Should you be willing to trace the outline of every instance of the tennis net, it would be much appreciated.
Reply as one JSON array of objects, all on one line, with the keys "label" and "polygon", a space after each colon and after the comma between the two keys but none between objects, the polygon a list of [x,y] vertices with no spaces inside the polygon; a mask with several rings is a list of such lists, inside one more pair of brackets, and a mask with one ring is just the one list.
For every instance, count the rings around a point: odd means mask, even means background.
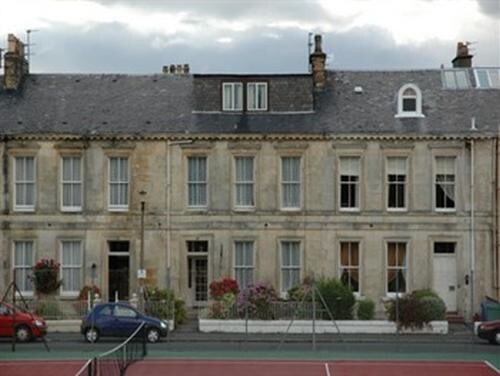
[{"label": "tennis net", "polygon": [[146,324],[144,321],[124,342],[112,349],[87,361],[78,372],[75,376],[121,376],[125,375],[127,367],[136,361],[144,359],[147,353],[146,338]]}]

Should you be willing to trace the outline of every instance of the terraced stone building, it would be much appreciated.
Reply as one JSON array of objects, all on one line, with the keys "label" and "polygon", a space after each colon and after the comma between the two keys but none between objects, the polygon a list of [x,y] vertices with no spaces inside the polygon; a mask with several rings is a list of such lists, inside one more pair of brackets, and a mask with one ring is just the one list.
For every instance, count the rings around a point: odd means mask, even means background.
[{"label": "terraced stone building", "polygon": [[29,295],[33,288],[27,278],[31,265],[42,256],[59,260],[64,283],[60,291],[60,299],[74,299],[83,286],[96,282],[108,299],[126,299],[139,289],[138,270],[145,270],[146,284],[172,288],[193,307],[206,304],[208,283],[221,276],[234,276],[242,286],[257,281],[271,282],[286,297],[286,291],[307,276],[335,276],[351,286],[358,296],[374,299],[381,314],[383,300],[400,292],[429,287],[437,290],[450,310],[470,318],[485,295],[499,298],[498,217],[498,128],[500,121],[499,69],[474,68],[466,46],[460,44],[452,67],[433,70],[389,71],[327,71],[319,35],[310,57],[310,72],[297,74],[190,74],[188,66],[168,66],[161,75],[29,74],[21,41],[9,35],[9,49],[5,56],[4,86],[0,90],[1,216],[0,291],[10,282],[15,267],[19,286]]}]

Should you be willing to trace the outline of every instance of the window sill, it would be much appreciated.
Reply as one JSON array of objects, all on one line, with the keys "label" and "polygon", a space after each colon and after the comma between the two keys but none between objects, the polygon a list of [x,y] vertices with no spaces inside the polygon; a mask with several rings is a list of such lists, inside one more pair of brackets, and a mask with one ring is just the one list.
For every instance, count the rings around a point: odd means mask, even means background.
[{"label": "window sill", "polygon": [[60,209],[60,211],[64,213],[71,213],[82,212],[82,207],[65,207]]},{"label": "window sill", "polygon": [[254,212],[255,210],[255,206],[242,206],[240,207],[235,207],[232,209],[236,212]]},{"label": "window sill", "polygon": [[126,207],[108,207],[108,211],[111,212],[127,212],[129,211],[129,207],[128,206]]},{"label": "window sill", "polygon": [[456,213],[456,208],[449,208],[451,209],[443,208],[436,208],[433,210],[437,213]]},{"label": "window sill", "polygon": [[35,208],[33,207],[15,207],[14,206],[13,211],[18,212],[35,212]]},{"label": "window sill", "polygon": [[75,291],[73,292],[60,292],[60,298],[65,299],[74,299],[79,297],[79,291]]},{"label": "window sill", "polygon": [[406,292],[396,293],[386,292],[385,298],[387,299],[385,300],[394,299],[397,297],[400,298],[404,297],[407,293]]},{"label": "window sill", "polygon": [[421,113],[413,112],[410,112],[406,113],[399,113],[394,116],[396,118],[425,118],[425,115]]},{"label": "window sill", "polygon": [[193,212],[199,211],[200,212],[204,212],[208,211],[208,207],[206,206],[190,206],[186,207],[186,210]]},{"label": "window sill", "polygon": [[303,209],[299,207],[283,207],[279,209],[282,211],[287,212],[299,212]]},{"label": "window sill", "polygon": [[408,209],[406,208],[386,208],[387,212],[396,213],[404,213],[408,212]]},{"label": "window sill", "polygon": [[360,209],[358,208],[339,208],[339,211],[342,212],[346,212],[359,213],[360,211]]}]

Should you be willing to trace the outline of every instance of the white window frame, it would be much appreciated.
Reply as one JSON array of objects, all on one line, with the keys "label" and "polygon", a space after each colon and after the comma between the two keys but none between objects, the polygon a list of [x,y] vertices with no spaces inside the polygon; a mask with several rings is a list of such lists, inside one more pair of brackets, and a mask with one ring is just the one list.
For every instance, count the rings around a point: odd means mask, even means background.
[{"label": "white window frame", "polygon": [[[247,110],[250,111],[267,111],[268,107],[268,86],[267,82],[248,82],[246,86],[247,86]],[[262,107],[258,107],[258,93],[259,87],[265,88],[264,89],[264,104]],[[254,100],[254,107],[250,107],[250,89],[251,86],[255,86],[253,102]]]},{"label": "white window frame", "polygon": [[[256,256],[255,245],[255,241],[251,240],[235,240],[233,243],[233,274],[234,278],[238,281],[238,286],[240,291],[246,288],[248,286],[241,286],[237,278],[237,271],[240,270],[245,271],[250,270],[252,274],[252,284],[255,283],[255,262]],[[237,243],[246,243],[251,244],[252,257],[252,261],[251,265],[247,265],[243,264],[239,265],[236,262]]]},{"label": "white window frame", "polygon": [[[131,173],[130,158],[127,156],[109,156],[108,159],[108,211],[129,211],[130,195],[130,171]],[[111,159],[116,159],[125,160],[127,164],[127,180],[111,181]],[[127,185],[127,202],[125,205],[121,204],[111,204],[111,185],[114,184]]]},{"label": "white window frame", "polygon": [[[222,87],[222,111],[243,111],[243,82],[223,82]],[[231,103],[225,103],[225,88],[230,86],[231,90]],[[239,98],[240,107],[236,107],[235,102],[236,104],[236,86],[240,87],[241,98]]]},{"label": "white window frame", "polygon": [[[453,155],[436,155],[433,159],[433,183],[432,187],[433,197],[433,203],[434,211],[443,213],[450,212],[456,212],[457,208],[457,198],[458,196],[457,191],[458,187],[457,180],[457,156]],[[454,207],[438,207],[437,204],[436,188],[437,184],[437,158],[450,158],[454,160],[454,180],[453,184],[454,188]]]},{"label": "white window frame", "polygon": [[[417,85],[410,83],[404,85],[399,89],[398,94],[397,113],[394,117],[401,118],[421,118],[425,117],[422,112],[422,94],[420,90]],[[408,98],[415,98],[416,104],[415,111],[403,111],[403,100]],[[403,93],[408,89],[415,91],[415,95],[408,96]]]},{"label": "white window frame", "polygon": [[[387,156],[385,160],[385,164],[386,168],[385,170],[386,202],[386,210],[392,212],[406,212],[408,209],[408,186],[409,188],[408,181],[408,170],[409,158],[405,156]],[[390,185],[402,185],[398,182],[389,182],[389,175],[395,175],[390,173],[388,165],[389,159],[401,159],[405,160],[405,174],[404,172],[405,179],[403,184],[404,190],[404,207],[393,207],[389,206],[390,196]]]},{"label": "white window frame", "polygon": [[[13,210],[21,212],[34,212],[37,199],[37,161],[35,156],[29,155],[21,155],[13,157],[13,163],[14,167],[13,172],[13,180],[14,184],[13,195]],[[33,180],[22,180],[18,181],[16,176],[17,174],[17,167],[19,160],[23,159],[24,160],[29,158],[33,160]],[[17,184],[33,184],[33,204],[31,205],[22,204],[20,205],[17,204]]]},{"label": "white window frame", "polygon": [[[285,288],[283,283],[284,277],[284,271],[294,270],[298,270],[299,277],[298,278],[298,284],[302,283],[301,282],[302,276],[303,262],[302,247],[302,243],[300,240],[292,239],[284,239],[279,241],[279,245],[280,271],[279,277],[280,275],[280,282],[279,282],[281,294],[282,296],[288,292],[289,288]],[[283,262],[283,247],[285,243],[294,243],[298,244],[299,265],[291,265],[285,266]]]},{"label": "white window frame", "polygon": [[[234,196],[233,205],[236,210],[254,210],[256,205],[256,191],[255,187],[256,165],[256,159],[254,155],[235,155],[233,158],[233,174],[234,178],[233,189]],[[239,158],[245,159],[247,158],[252,160],[252,180],[246,181],[247,180],[238,181],[237,164],[237,159],[241,159]],[[243,205],[238,203],[238,198],[237,189],[238,185],[251,185],[252,189],[252,197],[253,205]]]},{"label": "white window frame", "polygon": [[[280,204],[281,210],[286,211],[300,211],[302,208],[303,196],[303,185],[302,181],[303,177],[302,164],[302,156],[298,155],[281,155],[280,158]],[[298,159],[299,163],[299,180],[291,180],[283,181],[283,167],[284,159],[289,159],[287,158]],[[294,184],[299,186],[299,190],[298,205],[294,206],[284,206],[284,186],[287,185],[294,185]]]},{"label": "white window frame", "polygon": [[[60,159],[60,207],[61,211],[68,212],[78,212],[82,211],[83,201],[84,186],[83,177],[83,159],[81,155],[63,155]],[[64,159],[68,158],[74,160],[75,158],[79,158],[80,168],[80,180],[64,180]],[[79,184],[80,186],[80,206],[73,206],[75,205],[67,206],[64,205],[64,187],[66,183],[72,186]]]},{"label": "white window frame", "polygon": [[[17,269],[15,270],[22,269],[32,269],[35,263],[36,256],[35,241],[30,239],[25,240],[21,239],[17,239],[12,241],[12,256],[11,260],[12,270]],[[17,265],[15,259],[16,261],[16,243],[32,243],[32,256],[31,265]],[[35,288],[33,281],[32,283],[32,290],[22,290],[20,285],[18,287],[24,296],[33,296]],[[25,247],[23,247],[23,252],[25,251]],[[26,274],[31,276],[31,273]]]},{"label": "white window frame", "polygon": [[[474,71],[474,76],[477,90],[478,89],[500,89],[500,83],[499,86],[494,86],[494,85],[491,78],[490,73],[493,70],[497,71],[500,77],[500,69],[496,68],[475,68]],[[488,85],[488,87],[481,86],[480,84],[478,72],[480,71],[485,71],[487,75]]]},{"label": "white window frame", "polygon": [[[64,274],[63,272],[65,268],[76,269],[80,269],[80,285],[78,290],[65,290],[64,283],[64,279],[60,289],[60,296],[78,296],[82,287],[83,267],[83,242],[79,239],[65,239],[60,241],[60,277],[63,278]],[[63,255],[64,251],[64,243],[78,243],[80,248],[79,247],[80,257],[79,264],[67,265],[63,264],[64,259]]]},{"label": "white window frame", "polygon": [[[409,242],[406,240],[400,240],[397,239],[393,240],[389,240],[385,242],[385,288],[386,296],[391,298],[399,297],[403,296],[411,290],[410,285],[410,267]],[[396,266],[392,267],[389,267],[389,257],[388,259],[389,244],[393,244],[391,243],[404,244],[405,248],[405,259],[406,261],[404,267],[400,267]],[[389,268],[392,270],[404,270],[405,274],[405,292],[389,292],[388,289]]]},{"label": "white window frame", "polygon": [[[209,196],[209,159],[207,155],[199,155],[193,154],[195,155],[188,155],[186,159],[186,205],[188,209],[197,210],[205,210],[208,208]],[[205,181],[189,181],[189,158],[201,158],[205,159]],[[200,205],[191,205],[189,201],[189,192],[190,184],[204,185],[205,189],[205,203]]]},{"label": "white window frame", "polygon": [[[359,240],[352,240],[347,239],[338,241],[338,261],[339,279],[341,282],[342,273],[344,269],[358,269],[358,279],[359,277],[358,286],[358,291],[353,291],[354,295],[358,298],[361,296],[362,286],[362,272],[361,268],[362,264],[361,243]],[[357,267],[350,264],[350,259],[348,265],[342,265],[342,256],[341,258],[342,250],[342,243],[349,243],[349,250],[351,251],[352,244],[357,244],[358,252],[358,263]]]},{"label": "white window frame", "polygon": [[[338,203],[339,211],[350,212],[359,212],[361,207],[361,190],[362,166],[362,157],[358,155],[343,155],[338,157]],[[341,168],[341,159],[353,158],[358,160],[358,180],[355,182],[342,182],[341,176],[343,176]],[[356,188],[355,190],[356,196],[355,200],[357,205],[354,207],[346,207],[342,206],[342,187],[343,183],[348,185],[354,184]],[[352,175],[346,175],[349,176],[354,176]]]}]

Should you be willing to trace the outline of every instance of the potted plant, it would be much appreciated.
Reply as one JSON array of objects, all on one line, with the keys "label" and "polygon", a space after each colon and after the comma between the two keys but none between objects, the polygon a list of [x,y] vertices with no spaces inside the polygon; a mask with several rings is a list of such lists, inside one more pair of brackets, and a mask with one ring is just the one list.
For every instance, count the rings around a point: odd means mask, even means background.
[{"label": "potted plant", "polygon": [[42,258],[33,266],[32,270],[32,274],[31,278],[34,286],[35,292],[39,295],[51,295],[55,294],[61,285],[62,282],[59,278],[59,274],[60,264],[52,259],[48,259]]}]

